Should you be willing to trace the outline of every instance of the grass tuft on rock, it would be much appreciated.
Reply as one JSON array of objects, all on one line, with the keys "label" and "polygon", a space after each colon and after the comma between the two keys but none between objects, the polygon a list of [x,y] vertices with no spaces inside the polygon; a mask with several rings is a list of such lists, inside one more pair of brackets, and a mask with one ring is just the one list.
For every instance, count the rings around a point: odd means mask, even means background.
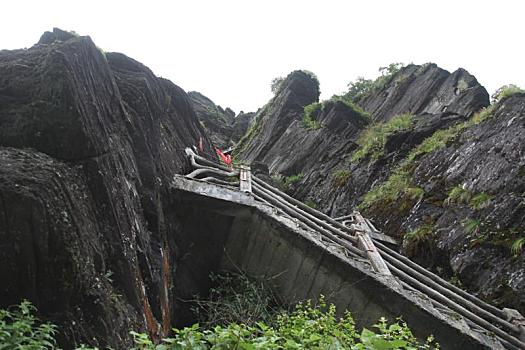
[{"label": "grass tuft on rock", "polygon": [[384,147],[389,137],[394,134],[400,132],[410,130],[413,125],[413,116],[410,114],[405,114],[396,116],[386,123],[376,123],[367,128],[360,136],[357,142],[360,147],[352,154],[351,161],[352,163],[356,163],[367,157],[374,159],[379,159],[384,153]]}]

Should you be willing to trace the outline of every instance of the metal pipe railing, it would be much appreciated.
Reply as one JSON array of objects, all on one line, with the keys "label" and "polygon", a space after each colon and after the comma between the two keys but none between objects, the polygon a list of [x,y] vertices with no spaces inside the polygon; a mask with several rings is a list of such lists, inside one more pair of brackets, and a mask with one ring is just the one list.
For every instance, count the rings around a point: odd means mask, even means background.
[{"label": "metal pipe railing", "polygon": [[355,247],[350,243],[338,237],[329,231],[318,225],[307,217],[301,213],[296,209],[290,206],[283,203],[274,195],[270,192],[256,185],[254,187],[255,193],[264,199],[271,204],[279,208],[292,217],[300,220],[307,224],[311,228],[321,233],[326,237],[334,242],[338,243],[345,248],[349,250],[349,252],[360,257],[366,257],[365,252]]},{"label": "metal pipe railing", "polygon": [[455,286],[440,277],[425,269],[411,260],[379,242],[375,241],[377,249],[384,255],[385,259],[397,259],[413,270],[431,279],[442,286],[460,295],[466,299],[480,307],[485,308],[495,315],[501,318],[506,318],[505,313],[501,310],[492,305],[485,302],[478,298]]}]

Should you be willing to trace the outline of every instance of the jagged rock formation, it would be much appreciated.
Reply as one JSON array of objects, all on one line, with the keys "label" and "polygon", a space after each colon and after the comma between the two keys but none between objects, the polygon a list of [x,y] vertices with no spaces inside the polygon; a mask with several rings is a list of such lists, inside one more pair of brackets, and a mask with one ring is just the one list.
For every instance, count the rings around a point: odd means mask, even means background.
[{"label": "jagged rock formation", "polygon": [[[289,183],[287,189],[293,196],[334,216],[345,215],[357,206],[387,233],[403,240],[405,233],[412,232],[404,241],[404,250],[408,255],[445,276],[459,281],[463,287],[500,306],[513,307],[525,312],[524,276],[522,272],[525,268],[523,254],[513,258],[508,246],[522,234],[524,228],[522,201],[524,181],[522,172],[523,160],[519,155],[523,152],[523,97],[513,96],[475,117],[476,112],[489,105],[489,95],[470,73],[460,69],[451,74],[431,64],[420,66],[410,65],[400,70],[383,86],[370,92],[358,100],[358,105],[368,112],[369,117],[356,107],[339,100],[326,101],[314,116],[318,127],[309,127],[303,121],[303,107],[317,101],[318,96],[316,83],[300,72],[294,72],[287,77],[282,88],[258,115],[251,134],[246,135],[239,145],[241,159],[252,162],[259,161],[268,165],[270,172],[288,177],[294,175],[294,183]],[[456,185],[465,189],[470,199],[479,194],[488,195],[483,203],[458,203],[447,198]],[[395,121],[394,117],[406,113],[409,125],[393,132],[369,134],[374,127]],[[374,148],[363,152],[363,140],[366,135],[378,137]]]},{"label": "jagged rock formation", "polygon": [[253,120],[253,113],[245,113],[241,112],[238,116],[229,108],[224,109],[220,106],[216,105],[213,101],[195,90],[188,93],[198,118],[203,125],[214,145],[220,148],[225,149],[239,141],[249,128]]},{"label": "jagged rock formation", "polygon": [[177,304],[172,289],[178,278],[176,266],[180,257],[176,240],[178,230],[177,207],[166,194],[173,173],[187,172],[183,148],[203,138],[207,153],[212,153],[211,143],[198,122],[186,93],[168,80],[158,78],[146,67],[122,54],[102,53],[88,37],[81,37],[56,29],[44,34],[39,42],[28,50],[0,51],[0,275],[2,279],[0,302],[2,308],[28,298],[37,306],[45,319],[51,319],[61,327],[60,344],[67,349],[81,342],[103,347],[128,348],[132,345],[128,331],[148,329],[152,334],[163,335],[177,320]]}]

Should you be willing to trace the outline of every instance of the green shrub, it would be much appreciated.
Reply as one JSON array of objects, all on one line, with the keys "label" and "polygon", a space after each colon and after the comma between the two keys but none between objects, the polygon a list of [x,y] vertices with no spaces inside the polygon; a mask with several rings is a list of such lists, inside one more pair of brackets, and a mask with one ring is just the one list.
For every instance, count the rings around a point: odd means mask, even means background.
[{"label": "green shrub", "polygon": [[363,78],[365,77],[358,77],[355,81],[351,81],[348,85],[348,91],[344,94],[345,98],[355,102],[371,94],[384,88],[387,84],[391,82],[393,78],[399,71],[403,67],[403,63],[392,63],[387,66],[379,68],[380,76],[374,80],[368,79]]},{"label": "green shrub", "polygon": [[407,253],[411,255],[415,255],[419,252],[419,248],[422,244],[430,241],[433,235],[435,229],[434,226],[434,222],[424,224],[420,227],[415,230],[409,232],[404,235],[405,244]]},{"label": "green shrub", "polygon": [[20,349],[27,350],[56,349],[56,341],[54,337],[57,332],[57,327],[49,323],[41,323],[37,317],[33,315],[37,310],[29,301],[25,300],[20,304],[5,310],[0,310],[0,349]]},{"label": "green shrub", "polygon": [[413,122],[413,116],[410,114],[405,114],[396,116],[386,123],[378,123],[372,125],[361,134],[357,142],[360,147],[354,152],[350,160],[355,163],[369,156],[373,159],[379,159],[384,153],[384,147],[388,139],[388,137],[398,132],[409,130],[412,128]]},{"label": "green shrub", "polygon": [[461,222],[466,233],[471,234],[475,234],[479,233],[480,228],[481,224],[480,220],[471,218],[466,219]]},{"label": "green shrub", "polygon": [[270,323],[277,313],[281,311],[278,299],[267,285],[266,281],[260,280],[251,280],[245,274],[231,273],[223,273],[219,274],[211,274],[210,277],[213,285],[207,298],[194,300],[195,305],[192,309],[198,320],[199,324],[205,327],[212,327],[217,325],[226,326],[231,323],[241,323],[248,326],[254,326],[258,322],[263,322]]},{"label": "green shrub", "polygon": [[412,201],[417,201],[423,198],[424,193],[424,189],[412,185],[412,182],[408,172],[398,170],[394,172],[385,182],[375,187],[364,196],[362,202],[359,206],[360,209],[369,208],[376,205],[382,205],[394,203],[398,203],[399,207],[406,207],[406,205]]},{"label": "green shrub", "polygon": [[341,187],[347,184],[348,181],[351,175],[349,171],[344,169],[342,170],[336,171],[333,175],[334,185],[337,187]]},{"label": "green shrub", "polygon": [[447,199],[445,201],[446,204],[454,203],[465,204],[469,203],[472,197],[472,193],[468,190],[459,185],[454,186],[449,192]]},{"label": "green shrub", "polygon": [[311,208],[316,209],[317,209],[318,206],[317,205],[313,200],[308,200],[304,203]]},{"label": "green shrub", "polygon": [[511,253],[515,256],[516,256],[520,255],[523,249],[523,247],[525,244],[525,237],[521,237],[514,240],[511,246]]},{"label": "green shrub", "polygon": [[293,185],[299,182],[304,176],[302,172],[297,174],[288,176],[284,176],[280,174],[273,174],[271,177],[272,179],[282,191],[288,191],[292,185]]},{"label": "green shrub", "polygon": [[355,349],[359,350],[372,349],[425,349],[440,348],[431,335],[423,345],[417,341],[406,324],[400,320],[389,325],[386,319],[381,318],[377,324],[373,326],[378,331],[363,329],[360,333],[356,331],[355,323],[350,313],[346,312],[343,318],[336,318],[336,309],[334,305],[327,305],[322,296],[316,306],[309,301],[298,303],[292,311],[283,313],[276,317],[275,326],[269,326],[263,322],[259,322],[253,326],[242,324],[233,323],[226,326],[216,326],[210,329],[201,330],[197,324],[180,330],[176,329],[174,338],[163,339],[161,345],[153,346],[147,336],[132,331],[137,347],[132,350],[224,349],[310,349],[314,350],[335,349]]},{"label": "green shrub", "polygon": [[[55,337],[58,332],[58,327],[50,322],[44,323],[39,320],[34,314],[38,310],[29,301],[25,300],[18,305],[14,305],[6,309],[0,309],[0,349],[4,350],[47,350],[45,349],[59,350]],[[99,350],[96,348],[92,348],[81,344],[76,350]]]},{"label": "green shrub", "polygon": [[271,80],[271,91],[275,96],[280,89],[284,81],[284,77],[277,77]]},{"label": "green shrub", "polygon": [[489,201],[490,201],[492,197],[486,193],[484,191],[473,196],[469,204],[473,209],[477,210],[481,209],[486,206]]},{"label": "green shrub", "polygon": [[510,85],[505,85],[496,90],[496,92],[491,96],[492,100],[493,103],[500,102],[513,95],[520,93],[525,93],[525,90],[513,84],[508,84]]},{"label": "green shrub", "polygon": [[288,185],[297,183],[298,182],[304,177],[304,174],[302,173],[297,173],[299,174],[292,175],[284,178],[284,179],[285,184],[289,184]]},{"label": "green shrub", "polygon": [[303,126],[308,129],[318,129],[322,126],[321,125],[316,119],[317,118],[319,113],[321,112],[323,105],[322,103],[313,103],[304,107],[303,120]]}]

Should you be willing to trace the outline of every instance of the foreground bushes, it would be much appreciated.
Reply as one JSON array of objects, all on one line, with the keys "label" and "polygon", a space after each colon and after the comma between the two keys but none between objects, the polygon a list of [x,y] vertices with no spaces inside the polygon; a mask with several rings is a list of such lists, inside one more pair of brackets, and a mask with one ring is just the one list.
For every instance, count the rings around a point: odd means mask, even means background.
[{"label": "foreground bushes", "polygon": [[[200,302],[198,307],[207,313],[207,317],[201,320],[206,327],[201,327],[197,324],[183,329],[174,329],[173,337],[163,339],[157,345],[144,333],[130,332],[136,345],[130,350],[204,350],[209,349],[222,350],[291,349],[311,349],[315,350],[334,349],[349,349],[356,350],[375,349],[379,350],[396,349],[438,349],[438,346],[430,336],[424,344],[418,342],[404,322],[400,320],[389,325],[383,317],[373,327],[375,331],[364,329],[359,332],[350,313],[346,312],[343,317],[336,317],[336,306],[327,304],[322,296],[317,304],[313,305],[310,301],[300,302],[288,311],[274,306],[276,301],[263,284],[251,281],[242,275],[224,275],[216,277],[218,284],[212,291],[210,299]],[[0,311],[0,350],[18,349],[25,350],[58,349],[55,338],[57,327],[49,323],[42,323],[33,314],[36,310],[27,300],[19,305]],[[76,350],[99,350],[82,345]],[[253,315],[260,320],[255,323]]]},{"label": "foreground bushes", "polygon": [[277,316],[273,326],[260,322],[251,327],[244,324],[232,323],[226,326],[216,326],[210,329],[203,330],[197,325],[179,330],[175,329],[175,337],[164,339],[161,344],[156,345],[144,334],[132,332],[137,346],[134,350],[229,349],[249,350],[256,349],[311,349],[315,350],[336,349],[350,349],[354,350],[375,349],[438,349],[439,345],[435,344],[433,338],[429,337],[426,343],[422,344],[417,341],[405,323],[400,320],[389,325],[383,317],[374,327],[376,332],[364,328],[361,332],[357,331],[351,314],[347,312],[343,318],[336,318],[336,309],[334,305],[327,305],[322,297],[319,304],[315,306],[309,301],[302,303],[298,303],[292,311],[283,313]]}]

